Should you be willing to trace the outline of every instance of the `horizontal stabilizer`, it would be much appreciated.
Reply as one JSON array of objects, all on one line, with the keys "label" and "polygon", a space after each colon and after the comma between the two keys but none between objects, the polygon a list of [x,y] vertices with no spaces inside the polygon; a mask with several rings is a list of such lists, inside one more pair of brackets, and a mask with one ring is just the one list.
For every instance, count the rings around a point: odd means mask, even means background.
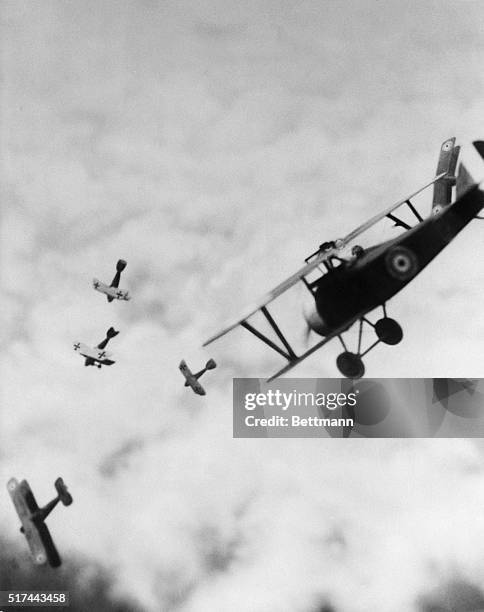
[{"label": "horizontal stabilizer", "polygon": [[112,327],[110,327],[107,332],[107,337],[110,339],[114,337],[119,334],[119,331],[117,331]]}]

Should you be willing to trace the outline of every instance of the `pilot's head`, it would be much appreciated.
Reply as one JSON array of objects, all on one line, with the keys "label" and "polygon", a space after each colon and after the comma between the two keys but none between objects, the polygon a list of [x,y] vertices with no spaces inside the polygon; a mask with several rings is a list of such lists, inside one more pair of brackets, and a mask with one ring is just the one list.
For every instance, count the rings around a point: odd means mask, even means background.
[{"label": "pilot's head", "polygon": [[356,258],[358,258],[362,257],[364,253],[364,249],[359,245],[356,245],[352,247],[351,252],[352,256]]}]

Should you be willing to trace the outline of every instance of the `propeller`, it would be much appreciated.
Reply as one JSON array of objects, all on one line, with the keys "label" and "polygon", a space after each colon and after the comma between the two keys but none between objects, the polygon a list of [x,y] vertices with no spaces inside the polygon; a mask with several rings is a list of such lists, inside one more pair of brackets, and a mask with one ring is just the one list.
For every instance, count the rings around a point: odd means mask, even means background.
[{"label": "propeller", "polygon": [[305,324],[305,328],[303,331],[303,337],[304,347],[308,349],[310,337],[312,330],[309,324],[305,320],[306,326]]}]

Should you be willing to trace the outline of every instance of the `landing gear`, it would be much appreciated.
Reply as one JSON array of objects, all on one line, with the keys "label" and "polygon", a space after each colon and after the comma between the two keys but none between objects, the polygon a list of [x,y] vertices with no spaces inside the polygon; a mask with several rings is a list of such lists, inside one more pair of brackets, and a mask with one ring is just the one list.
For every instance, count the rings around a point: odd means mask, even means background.
[{"label": "landing gear", "polygon": [[339,370],[345,377],[353,379],[359,379],[365,374],[365,368],[360,355],[347,351],[345,351],[339,355],[336,361],[336,364]]},{"label": "landing gear", "polygon": [[[355,353],[349,351],[341,335],[338,336],[344,350],[337,358],[336,363],[338,369],[343,376],[352,379],[359,379],[365,374],[365,368],[362,358],[380,342],[390,345],[396,345],[403,339],[403,332],[401,327],[394,319],[387,317],[385,305],[383,305],[383,316],[374,324],[364,317],[361,317],[359,321],[358,346]],[[364,351],[361,351],[363,324],[366,323],[373,328],[378,339]]]},{"label": "landing gear", "polygon": [[396,345],[403,339],[403,332],[401,326],[395,320],[388,317],[383,317],[375,323],[374,327],[376,335],[381,342],[390,345]]}]

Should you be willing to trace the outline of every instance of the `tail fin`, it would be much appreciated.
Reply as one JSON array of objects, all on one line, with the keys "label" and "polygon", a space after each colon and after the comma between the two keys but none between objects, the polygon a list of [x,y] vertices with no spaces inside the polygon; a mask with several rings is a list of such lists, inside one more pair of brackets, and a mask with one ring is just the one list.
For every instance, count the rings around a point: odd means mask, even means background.
[{"label": "tail fin", "polygon": [[215,368],[216,368],[216,363],[213,359],[209,359],[206,363],[206,367],[205,365],[206,370],[211,370]]},{"label": "tail fin", "polygon": [[114,337],[119,334],[119,331],[117,331],[112,327],[110,327],[107,331],[105,339],[100,343],[98,344],[96,348],[103,350],[107,345],[110,339]]},{"label": "tail fin", "polygon": [[127,263],[125,260],[119,259],[116,265],[116,273],[114,277],[110,286],[118,288],[122,271],[126,268]]},{"label": "tail fin", "polygon": [[69,492],[68,493],[67,487],[61,477],[58,477],[55,482],[55,487],[61,502],[66,506],[72,504],[73,499]]},{"label": "tail fin", "polygon": [[455,146],[456,137],[452,137],[444,142],[441,146],[436,175],[446,172],[445,176],[434,184],[434,189],[432,207],[432,212],[437,212],[452,202],[452,188],[456,182],[455,171],[460,148],[459,146]]},{"label": "tail fin", "polygon": [[119,331],[117,331],[112,327],[110,327],[107,332],[107,338],[111,339],[112,338],[119,334]]}]

